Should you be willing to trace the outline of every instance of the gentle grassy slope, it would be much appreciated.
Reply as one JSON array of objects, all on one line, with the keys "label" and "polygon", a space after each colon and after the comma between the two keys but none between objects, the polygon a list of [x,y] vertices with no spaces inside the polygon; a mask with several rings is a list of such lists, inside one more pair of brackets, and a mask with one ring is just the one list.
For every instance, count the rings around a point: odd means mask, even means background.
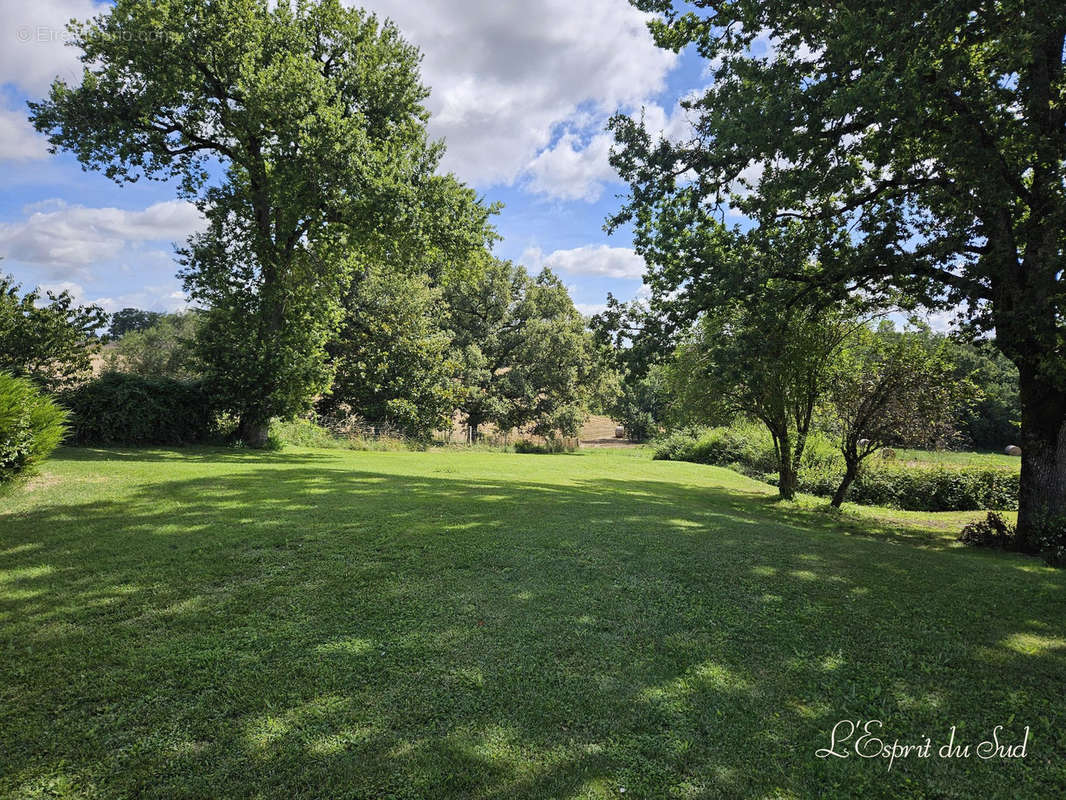
[{"label": "gentle grassy slope", "polygon": [[[419,453],[62,450],[34,483],[0,504],[0,770],[0,794],[9,797],[367,797],[500,798],[629,797],[1054,797],[1066,783],[1066,723],[1062,690],[1066,674],[1066,576],[1022,557],[952,548],[949,531],[930,516],[845,518],[772,502],[771,489],[723,469],[649,460],[630,450],[559,456],[440,452]],[[882,719],[889,742],[934,741],[933,758],[896,761],[815,758],[840,718]],[[962,744],[986,740],[998,723],[1012,740],[1031,725],[1028,758],[1017,761],[936,758],[953,724]],[[926,520],[933,530],[892,530]]]},{"label": "gentle grassy slope", "polygon": [[998,468],[1019,471],[1022,458],[1001,453],[989,452],[953,451],[935,451],[904,449],[897,449],[894,461],[924,466],[952,466]]}]

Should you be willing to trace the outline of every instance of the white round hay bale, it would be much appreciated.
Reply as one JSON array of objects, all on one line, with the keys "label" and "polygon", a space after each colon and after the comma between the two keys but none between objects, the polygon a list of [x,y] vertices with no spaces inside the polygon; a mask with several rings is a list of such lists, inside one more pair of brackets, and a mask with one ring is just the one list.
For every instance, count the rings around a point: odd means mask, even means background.
[{"label": "white round hay bale", "polygon": [[616,426],[614,434],[615,438],[624,438],[625,434],[625,430],[624,427],[619,425],[620,426]]},{"label": "white round hay bale", "polygon": [[1022,452],[1021,448],[1017,445],[1011,444],[1006,447],[1004,451],[1006,455],[1015,456],[1021,456]]}]

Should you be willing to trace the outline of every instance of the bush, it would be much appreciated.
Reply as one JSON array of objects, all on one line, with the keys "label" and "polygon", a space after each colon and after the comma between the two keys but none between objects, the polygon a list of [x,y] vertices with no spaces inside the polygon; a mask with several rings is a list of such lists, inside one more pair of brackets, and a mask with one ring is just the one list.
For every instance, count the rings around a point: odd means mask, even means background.
[{"label": "bush", "polygon": [[516,453],[527,454],[554,454],[575,452],[578,447],[577,439],[568,439],[556,437],[546,438],[543,442],[537,442],[527,439],[521,439],[515,442],[514,449]]},{"label": "bush", "polygon": [[16,378],[7,373],[0,372],[0,484],[31,474],[36,464],[46,458],[62,440],[66,427],[67,413],[49,398],[45,396],[27,379]]},{"label": "bush", "polygon": [[210,400],[199,384],[164,378],[152,378],[120,373],[108,373],[65,394],[62,401],[71,411],[71,442],[82,445],[181,445],[202,442],[215,434],[215,414]]},{"label": "bush", "polygon": [[[849,501],[867,505],[878,505],[918,511],[959,511],[993,509],[1016,510],[1020,476],[1017,472],[992,467],[914,466],[874,457],[865,462],[848,495]],[[657,441],[654,455],[656,459],[689,461],[726,467],[775,485],[777,466],[771,436],[761,425],[739,423],[728,427],[679,431]],[[809,436],[801,462],[797,488],[804,493],[831,497],[844,473],[843,458],[831,441],[820,433]]]},{"label": "bush", "polygon": [[999,514],[995,512],[989,512],[985,520],[970,523],[965,526],[958,537],[958,541],[977,547],[991,547],[1014,548],[1016,541],[1016,529]]},{"label": "bush", "polygon": [[926,511],[960,511],[994,509],[1016,510],[1019,487],[1019,473],[1009,470],[983,467],[923,467],[881,464],[873,462],[862,471],[850,489],[849,500],[860,504],[889,506],[905,510]]},{"label": "bush", "polygon": [[354,429],[341,432],[311,419],[302,418],[289,421],[275,420],[271,423],[270,436],[279,446],[288,445],[324,449],[344,449],[366,451],[390,451],[412,449],[408,441],[399,436],[383,435],[375,436],[366,433],[365,429]]}]

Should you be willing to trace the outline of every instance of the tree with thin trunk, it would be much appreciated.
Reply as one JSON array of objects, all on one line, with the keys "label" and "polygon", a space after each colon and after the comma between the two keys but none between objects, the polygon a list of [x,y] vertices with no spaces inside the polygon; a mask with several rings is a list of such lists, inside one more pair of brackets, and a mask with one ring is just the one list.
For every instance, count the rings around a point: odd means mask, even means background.
[{"label": "tree with thin trunk", "polygon": [[678,51],[691,44],[710,63],[710,88],[683,103],[694,126],[686,141],[657,139],[641,122],[619,114],[611,123],[618,143],[611,162],[631,187],[630,199],[609,224],[634,223],[637,250],[658,271],[733,287],[739,276],[716,273],[714,216],[727,203],[761,225],[790,219],[807,228],[840,230],[812,270],[792,270],[787,262],[775,277],[842,293],[859,288],[869,297],[897,292],[927,306],[958,309],[978,330],[994,331],[996,346],[1018,366],[1020,386],[1022,463],[1018,531],[1022,549],[1036,550],[1042,533],[1066,526],[1066,3],[1043,0],[977,4],[960,0],[904,4],[865,0],[800,4],[789,0],[631,0],[637,7],[657,15],[650,28],[660,46]]},{"label": "tree with thin trunk", "polygon": [[826,404],[828,413],[827,428],[836,434],[845,465],[845,472],[831,500],[833,507],[840,507],[866,459],[887,445],[903,441],[931,446],[953,434],[951,422],[964,398],[975,396],[976,386],[954,375],[955,368],[942,343],[939,347],[917,332],[895,332],[890,323],[883,323],[876,332],[864,326],[853,333],[841,349],[827,383]]},{"label": "tree with thin trunk", "polygon": [[689,336],[683,340],[666,372],[682,421],[721,423],[740,415],[762,422],[772,437],[778,469],[778,488],[781,499],[794,498],[802,457],[841,345],[855,326],[854,318],[841,308],[813,308],[783,304],[772,295],[744,302],[732,302],[700,319]]},{"label": "tree with thin trunk", "polygon": [[419,54],[391,23],[333,0],[272,3],[267,0],[120,0],[87,23],[71,23],[71,43],[82,51],[83,75],[75,87],[57,79],[47,99],[30,105],[32,122],[57,149],[72,150],[86,168],[100,169],[119,184],[145,178],[177,180],[180,195],[195,202],[208,220],[206,230],[192,239],[182,255],[186,291],[207,308],[199,351],[205,362],[205,381],[224,407],[239,416],[240,437],[253,446],[265,444],[269,419],[301,412],[331,382],[325,344],[340,320],[340,297],[356,265],[401,268],[422,259],[427,239],[444,255],[484,243],[488,210],[452,177],[434,174],[444,145],[427,140],[426,90],[419,81]]}]

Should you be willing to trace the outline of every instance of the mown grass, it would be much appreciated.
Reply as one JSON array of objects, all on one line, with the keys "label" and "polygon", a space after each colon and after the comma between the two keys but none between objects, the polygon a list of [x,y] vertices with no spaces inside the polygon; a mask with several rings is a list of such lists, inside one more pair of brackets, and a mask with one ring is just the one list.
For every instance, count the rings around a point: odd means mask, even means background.
[{"label": "mown grass", "polygon": [[[979,514],[918,515],[867,509],[834,516],[820,502],[776,503],[770,488],[723,469],[649,459],[637,450],[551,456],[442,451],[387,453],[288,449],[279,453],[191,450],[61,450],[39,477],[0,503],[0,795],[7,797],[556,798],[623,797],[1051,797],[1066,785],[1066,730],[1061,688],[1066,677],[1066,575],[1022,556],[968,550],[954,545],[955,523]],[[815,758],[839,719],[882,719],[887,740],[934,744],[932,758],[899,760]],[[988,740],[997,724],[1012,741],[1031,728],[1026,759],[938,758],[935,752],[956,725],[956,744]]]},{"label": "mown grass", "polygon": [[933,451],[909,449],[897,449],[894,461],[922,466],[953,466],[999,468],[1020,471],[1021,458],[1000,453],[991,452],[955,451]]}]

